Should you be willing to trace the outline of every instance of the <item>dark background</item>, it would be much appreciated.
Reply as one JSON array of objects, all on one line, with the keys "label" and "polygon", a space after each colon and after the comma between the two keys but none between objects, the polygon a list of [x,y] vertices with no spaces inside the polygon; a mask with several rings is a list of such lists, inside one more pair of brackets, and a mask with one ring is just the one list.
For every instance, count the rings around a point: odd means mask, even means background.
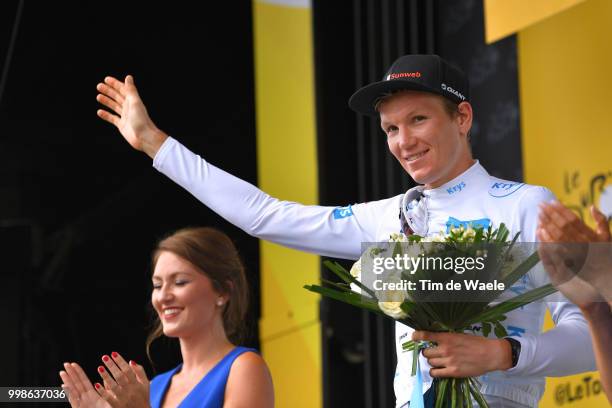
[{"label": "dark background", "polygon": [[[215,165],[256,184],[253,50],[251,1],[200,3],[141,3],[30,2],[13,0],[0,3],[0,129],[0,248],[1,309],[5,314],[0,347],[7,352],[0,371],[0,385],[58,385],[62,361],[80,361],[93,378],[101,354],[116,350],[151,369],[143,348],[149,321],[150,253],[156,241],[171,230],[190,225],[213,225],[230,234],[243,255],[253,293],[248,344],[257,347],[259,275],[258,242],[220,218],[152,168],[149,157],[130,148],[114,128],[96,117],[95,85],[107,75],[132,74],[151,115],[157,125]],[[518,107],[515,37],[486,46],[481,0],[313,0],[320,202],[326,205],[340,205],[388,197],[404,191],[413,184],[387,150],[384,136],[376,122],[349,111],[346,100],[359,86],[381,79],[388,65],[401,54],[435,52],[469,72],[475,119],[472,135],[473,153],[494,176],[518,180],[522,178]],[[324,406],[393,407],[392,381],[395,365],[392,324],[325,299],[321,303]],[[177,347],[158,341],[153,353],[158,373],[177,364]]]},{"label": "dark background", "polygon": [[[150,254],[157,240],[181,226],[212,225],[230,234],[246,262],[252,293],[259,293],[257,241],[218,217],[183,190],[158,173],[147,156],[130,148],[113,126],[97,118],[96,85],[107,75],[133,75],[148,109],[158,126],[216,165],[256,184],[251,1],[237,2],[223,2],[202,6],[189,3],[133,4],[116,1],[96,3],[74,1],[52,2],[24,2],[0,109],[0,200],[2,305],[6,321],[0,337],[0,348],[11,351],[0,372],[0,385],[59,385],[58,373],[64,361],[79,361],[93,378],[101,355],[116,350],[148,367],[144,345],[150,319]],[[19,2],[2,2],[1,62],[4,68],[11,37]],[[159,372],[177,365],[176,347],[158,342],[153,353]],[[252,298],[249,345],[257,346],[258,296]]]}]

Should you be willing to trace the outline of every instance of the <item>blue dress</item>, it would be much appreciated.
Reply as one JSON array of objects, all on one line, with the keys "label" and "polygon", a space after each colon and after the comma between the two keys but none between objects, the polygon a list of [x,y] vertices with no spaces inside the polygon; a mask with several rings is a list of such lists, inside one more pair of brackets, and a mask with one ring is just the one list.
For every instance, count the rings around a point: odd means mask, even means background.
[{"label": "blue dress", "polygon": [[[231,367],[235,359],[242,354],[249,351],[257,352],[255,349],[242,347],[235,347],[205,375],[202,379],[187,395],[177,407],[184,408],[222,408],[224,401],[225,388]],[[173,369],[167,372],[158,375],[153,378],[150,384],[150,403],[152,408],[160,408],[163,400],[168,388],[173,375],[181,369],[182,363]]]}]

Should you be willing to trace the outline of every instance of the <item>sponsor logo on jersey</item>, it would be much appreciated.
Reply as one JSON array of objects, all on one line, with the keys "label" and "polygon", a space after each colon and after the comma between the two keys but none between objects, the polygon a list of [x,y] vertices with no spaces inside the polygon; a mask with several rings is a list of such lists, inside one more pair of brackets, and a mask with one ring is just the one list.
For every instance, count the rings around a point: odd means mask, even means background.
[{"label": "sponsor logo on jersey", "polygon": [[334,219],[340,219],[352,216],[353,214],[351,206],[349,205],[350,206],[343,207],[339,207],[333,210],[333,215]]},{"label": "sponsor logo on jersey", "polygon": [[512,194],[518,190],[526,184],[522,183],[498,182],[493,183],[488,192],[490,196],[499,198],[508,196]]},{"label": "sponsor logo on jersey", "polygon": [[449,195],[452,194],[457,193],[461,191],[466,187],[466,183],[462,181],[462,182],[456,185],[449,188],[447,188],[447,192]]},{"label": "sponsor logo on jersey", "polygon": [[447,226],[446,233],[448,234],[451,228],[458,228],[462,226],[467,229],[470,225],[473,228],[480,228],[487,229],[491,223],[490,219],[486,218],[471,220],[464,221],[457,219],[453,217],[449,217],[448,221],[446,223],[446,228]]},{"label": "sponsor logo on jersey", "polygon": [[509,337],[522,337],[523,334],[526,333],[526,329],[520,327],[512,326],[511,325],[506,327],[507,331]]}]

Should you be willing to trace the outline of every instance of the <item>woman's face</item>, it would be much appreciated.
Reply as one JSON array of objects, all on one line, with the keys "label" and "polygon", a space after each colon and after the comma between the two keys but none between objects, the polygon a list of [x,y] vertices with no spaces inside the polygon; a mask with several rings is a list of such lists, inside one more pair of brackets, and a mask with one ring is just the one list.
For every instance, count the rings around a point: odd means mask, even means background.
[{"label": "woman's face", "polygon": [[223,307],[228,299],[215,290],[210,279],[191,263],[171,252],[165,251],[159,255],[152,277],[153,284],[152,303],[162,323],[164,334],[169,337],[187,337],[211,329],[216,319],[221,319]]}]

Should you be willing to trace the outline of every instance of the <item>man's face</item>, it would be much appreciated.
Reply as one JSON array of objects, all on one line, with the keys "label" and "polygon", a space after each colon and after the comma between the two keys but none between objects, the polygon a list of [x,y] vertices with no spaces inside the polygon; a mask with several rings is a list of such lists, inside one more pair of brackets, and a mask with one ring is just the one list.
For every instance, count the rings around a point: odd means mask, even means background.
[{"label": "man's face", "polygon": [[442,97],[430,93],[414,91],[403,91],[385,99],[379,107],[381,126],[387,137],[389,149],[403,167],[417,183],[424,184],[429,188],[435,188],[451,180],[467,169],[473,162],[466,137],[471,123],[471,108],[468,103],[462,103],[459,107],[459,113],[451,116],[445,109]]}]

